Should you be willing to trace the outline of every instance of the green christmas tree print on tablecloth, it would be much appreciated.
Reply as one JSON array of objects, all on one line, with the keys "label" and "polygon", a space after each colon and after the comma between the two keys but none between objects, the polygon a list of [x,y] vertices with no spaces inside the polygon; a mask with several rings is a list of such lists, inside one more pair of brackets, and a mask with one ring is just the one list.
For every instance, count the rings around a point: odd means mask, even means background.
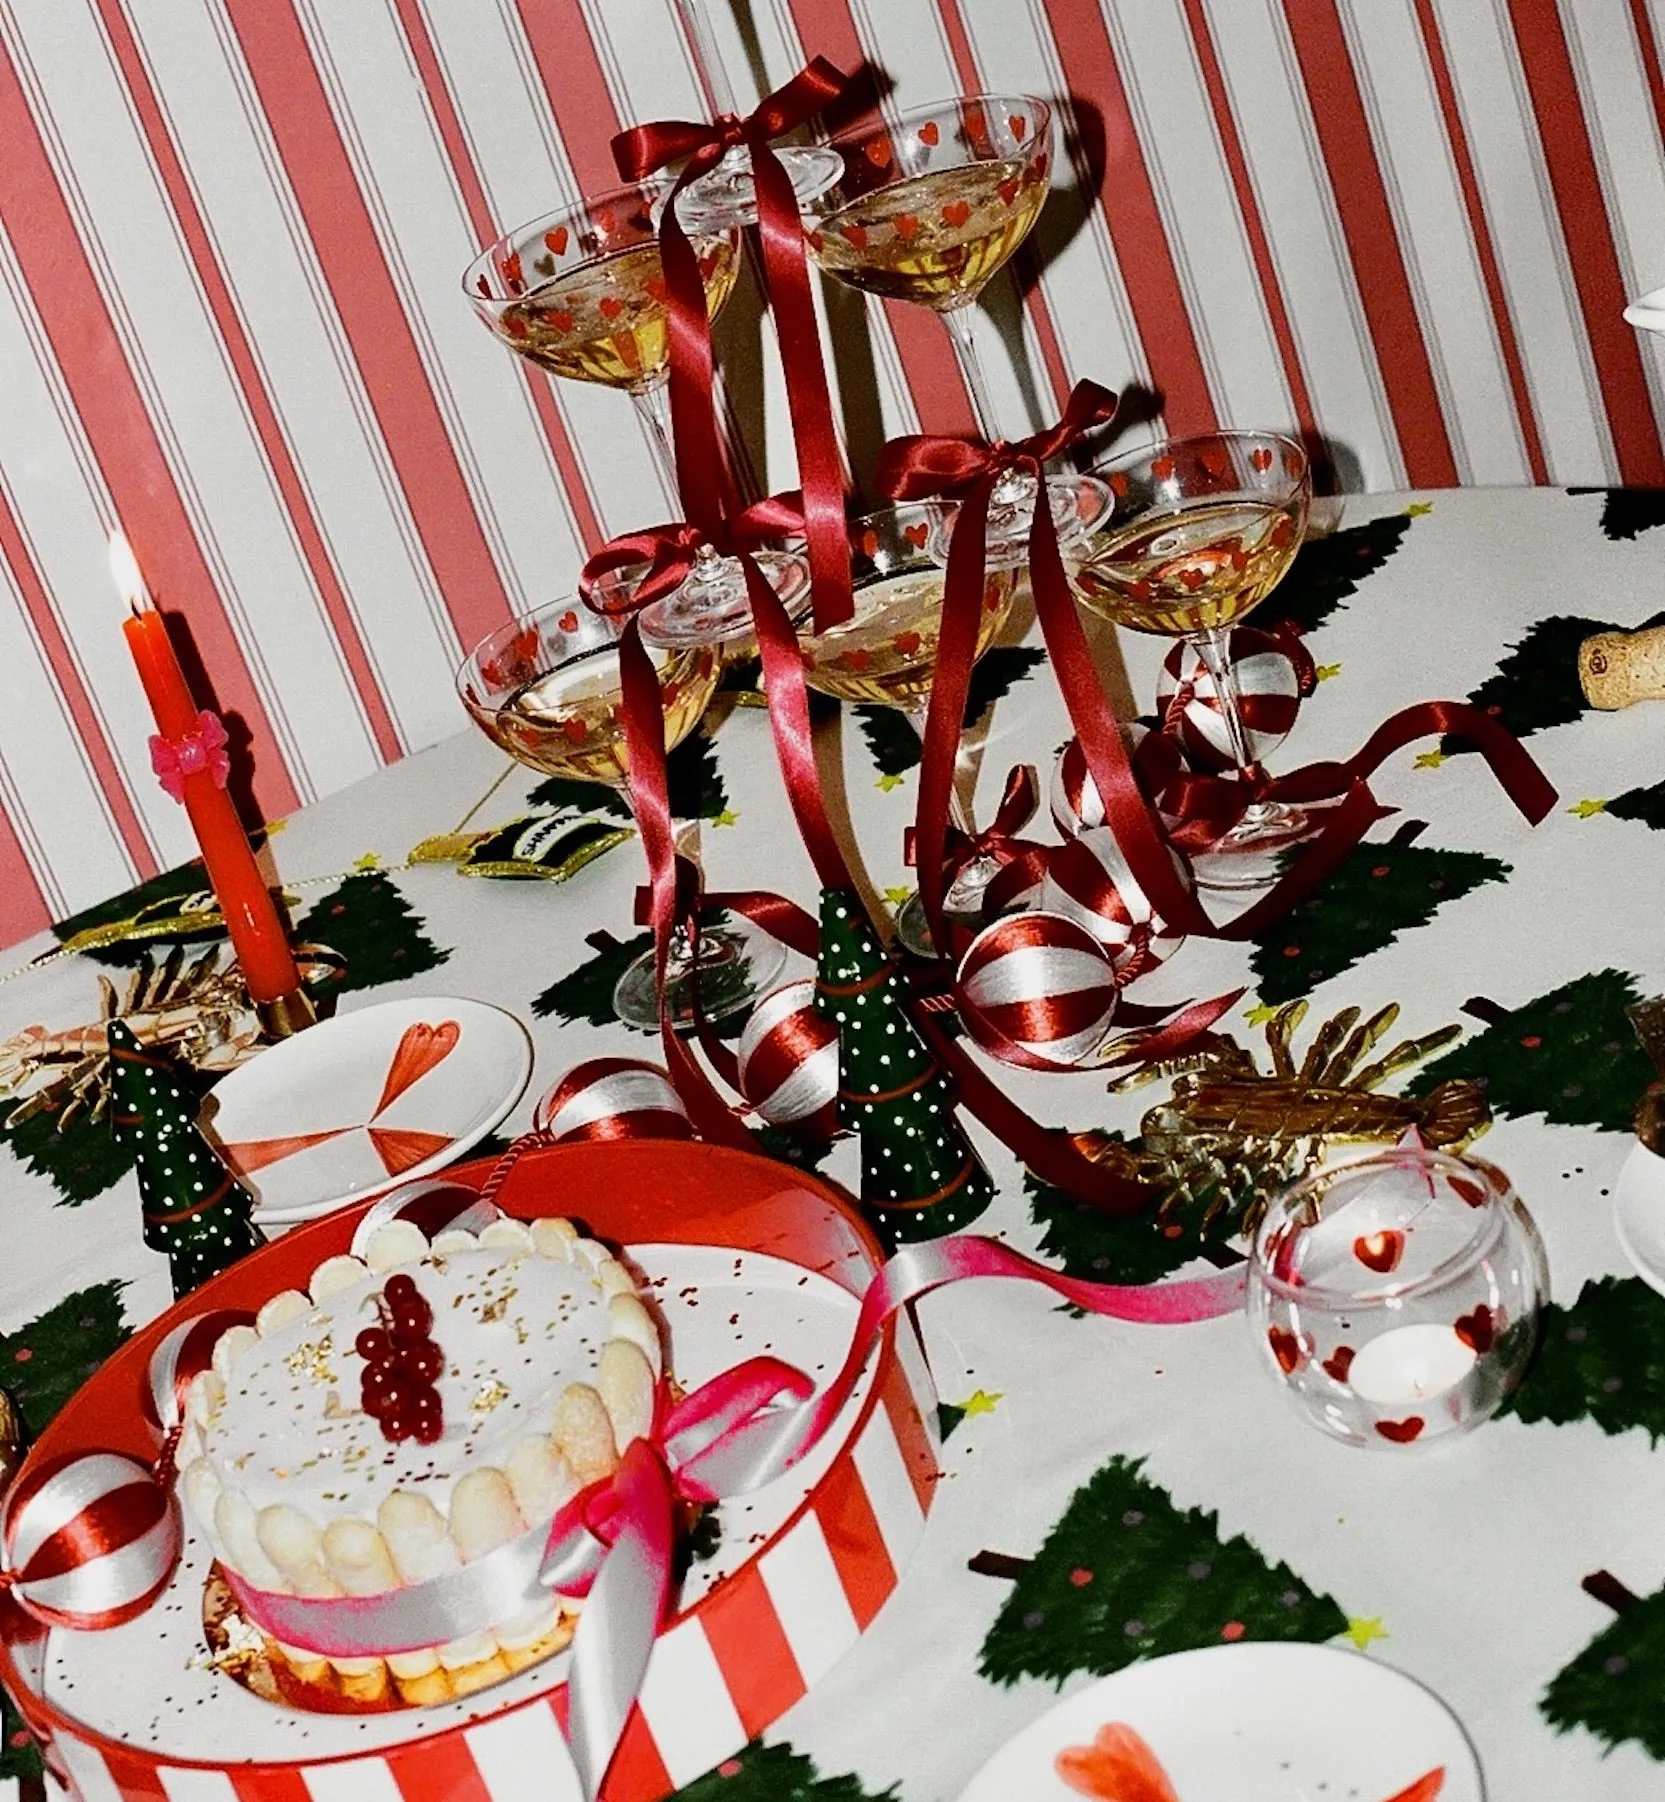
[{"label": "green christmas tree print on tablecloth", "polygon": [[1412,523],[1408,514],[1398,512],[1306,540],[1281,583],[1266,602],[1263,611],[1268,625],[1287,619],[1304,633],[1313,631],[1358,590],[1359,582],[1380,568],[1399,548]]},{"label": "green christmas tree print on tablecloth", "polygon": [[345,958],[346,970],[340,988],[343,992],[360,990],[423,973],[447,962],[451,951],[434,945],[395,880],[383,871],[373,870],[351,875],[323,897],[296,924],[297,938],[328,946]]},{"label": "green christmas tree print on tablecloth", "polygon": [[1665,780],[1652,785],[1627,790],[1605,803],[1604,812],[1620,819],[1639,821],[1654,830],[1665,829]]},{"label": "green christmas tree print on tablecloth", "polygon": [[1538,1351],[1522,1383],[1501,1409],[1527,1423],[1565,1424],[1589,1419],[1611,1436],[1636,1428],[1645,1429],[1653,1446],[1665,1437],[1665,1301],[1638,1277],[1607,1277],[1586,1283],[1570,1306],[1551,1304],[1542,1317]]},{"label": "green christmas tree print on tablecloth", "polygon": [[853,1775],[821,1777],[811,1760],[786,1745],[765,1745],[756,1740],[715,1769],[676,1792],[670,1802],[890,1802],[896,1793],[893,1787],[877,1793],[867,1792]]},{"label": "green christmas tree print on tablecloth", "polygon": [[1609,969],[1588,974],[1519,1006],[1418,1073],[1408,1092],[1420,1096],[1449,1078],[1468,1077],[1482,1081],[1493,1113],[1513,1117],[1540,1114],[1551,1124],[1593,1126],[1615,1132],[1629,1132],[1636,1102],[1654,1074],[1634,1035],[1624,1009],[1641,998],[1631,975]]},{"label": "green christmas tree print on tablecloth", "polygon": [[1259,937],[1251,963],[1262,1002],[1274,1005],[1309,994],[1314,988],[1394,941],[1400,932],[1426,924],[1440,907],[1484,884],[1507,881],[1511,867],[1494,858],[1471,852],[1446,850],[1390,840],[1356,846],[1317,890]]},{"label": "green christmas tree print on tablecloth", "polygon": [[1583,1726],[1611,1747],[1634,1740],[1656,1760],[1665,1760],[1665,1600],[1665,1589],[1630,1605],[1552,1680],[1538,1704],[1545,1719],[1560,1732]]},{"label": "green christmas tree print on tablecloth", "polygon": [[252,1199],[211,1150],[194,1123],[197,1104],[164,1057],[145,1051],[120,1020],[109,1025],[114,1129],[133,1150],[138,1166],[145,1244],[168,1255],[174,1293],[177,1300],[264,1243],[264,1237],[251,1221]]},{"label": "green christmas tree print on tablecloth", "polygon": [[[875,763],[883,776],[899,776],[919,765],[922,753],[919,736],[901,709],[860,703],[853,708]],[[984,653],[973,668],[963,725],[970,730],[990,707],[1047,658],[1045,651],[1031,647],[996,647]]]},{"label": "green christmas tree print on tablecloth", "polygon": [[[58,1128],[59,1110],[40,1112],[15,1126],[0,1125],[0,1139],[29,1170],[54,1184],[60,1204],[79,1205],[111,1189],[133,1167],[133,1151],[110,1132],[107,1121],[94,1119],[83,1110],[61,1132]],[[11,1104],[0,1103],[0,1110]]]},{"label": "green christmas tree print on tablecloth", "polygon": [[1605,498],[1599,522],[1604,535],[1612,541],[1633,540],[1644,531],[1665,523],[1665,489],[1606,489],[1573,487],[1566,491],[1571,496],[1601,493]]},{"label": "green christmas tree print on tablecloth", "polygon": [[823,892],[816,1005],[840,1027],[840,1122],[860,1133],[862,1161],[861,1198],[883,1234],[896,1241],[918,1240],[965,1229],[988,1207],[994,1188],[957,1120],[947,1079],[907,1016],[902,979],[879,942],[870,920],[853,895],[830,889]]},{"label": "green christmas tree print on tablecloth", "polygon": [[1043,1230],[1039,1248],[1044,1255],[1058,1260],[1068,1275],[1091,1281],[1132,1284],[1160,1281],[1211,1249],[1223,1248],[1233,1236],[1241,1206],[1223,1208],[1205,1233],[1199,1225],[1212,1197],[1199,1195],[1192,1206],[1170,1210],[1172,1218],[1160,1219],[1150,1212],[1117,1217],[1081,1203],[1030,1173],[1023,1182],[1032,1218]]},{"label": "green christmas tree print on tablecloth", "polygon": [[1285,1565],[1270,1563],[1242,1536],[1219,1540],[1214,1513],[1177,1507],[1166,1492],[1142,1476],[1142,1463],[1115,1456],[1076,1493],[1033,1561],[1022,1571],[981,1648],[981,1670],[1002,1685],[1026,1675],[1059,1682],[1080,1670],[1103,1676],[1145,1658],[1246,1639],[1326,1641],[1345,1631],[1349,1620],[1332,1598],[1315,1593]]}]

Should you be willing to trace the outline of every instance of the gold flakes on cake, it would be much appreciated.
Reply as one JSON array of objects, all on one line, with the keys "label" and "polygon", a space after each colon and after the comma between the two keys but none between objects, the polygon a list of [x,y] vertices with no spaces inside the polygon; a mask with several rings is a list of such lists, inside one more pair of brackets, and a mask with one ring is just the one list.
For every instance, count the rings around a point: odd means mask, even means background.
[{"label": "gold flakes on cake", "polygon": [[485,1415],[493,1411],[505,1400],[509,1398],[511,1391],[499,1380],[493,1379],[476,1397],[471,1405],[471,1411],[476,1414]]},{"label": "gold flakes on cake", "polygon": [[333,1384],[339,1380],[329,1361],[334,1349],[332,1336],[326,1332],[320,1340],[304,1342],[284,1358],[285,1366],[295,1374],[309,1374],[315,1381]]},{"label": "gold flakes on cake", "polygon": [[345,1404],[338,1388],[332,1386],[326,1396],[322,1414],[327,1421],[349,1417],[361,1411]]},{"label": "gold flakes on cake", "polygon": [[479,1317],[482,1325],[502,1320],[505,1316],[510,1302],[518,1292],[516,1286],[509,1286],[501,1296],[486,1304],[482,1309]]}]

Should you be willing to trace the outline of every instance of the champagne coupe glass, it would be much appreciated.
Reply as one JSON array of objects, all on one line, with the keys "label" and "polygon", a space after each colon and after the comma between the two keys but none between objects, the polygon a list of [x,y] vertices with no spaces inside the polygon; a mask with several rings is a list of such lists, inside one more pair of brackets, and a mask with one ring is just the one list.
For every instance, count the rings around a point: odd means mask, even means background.
[{"label": "champagne coupe glass", "polygon": [[[591,197],[517,227],[490,246],[464,271],[463,287],[478,317],[512,350],[556,377],[623,389],[639,409],[671,495],[678,491],[668,412],[669,330],[667,300],[654,209],[660,189],[639,183]],[[681,588],[644,610],[643,636],[675,642],[738,636],[750,630],[750,612],[739,565],[708,547]],[[728,226],[694,236],[710,316],[715,318],[733,290],[739,267],[739,233]],[[766,577],[806,606],[808,574],[798,557],[766,550],[757,556]]]},{"label": "champagne coupe glass", "polygon": [[[544,774],[609,786],[630,799],[629,762],[622,711],[622,688],[618,652],[622,622],[596,613],[574,598],[546,604],[488,635],[463,662],[455,681],[464,706],[484,733],[517,761]],[[784,964],[784,952],[770,942],[727,927],[702,930],[697,971],[700,1008],[708,1019],[719,1019],[750,1007]],[[716,645],[647,646],[658,677],[667,751],[681,742],[695,726],[713,696],[722,657]],[[660,1022],[655,956],[647,952],[626,968],[614,992],[614,1009],[626,1024],[652,1031]],[[678,1026],[692,1023],[695,962],[679,932],[672,945],[664,981],[668,1013]]]},{"label": "champagne coupe glass", "polygon": [[[901,711],[923,741],[930,693],[935,676],[946,573],[929,549],[944,510],[935,502],[893,506],[855,520],[850,527],[855,611],[851,619],[820,634],[800,629],[799,642],[807,684],[840,700],[889,706]],[[1018,571],[1008,564],[987,570],[975,653],[981,657],[1007,618],[1017,589]],[[943,899],[949,915],[976,916],[994,868],[977,860],[959,874]],[[897,930],[907,949],[928,957],[936,954],[917,894],[897,912]],[[950,788],[952,822],[970,838],[975,830],[956,788]]]},{"label": "champagne coupe glass", "polygon": [[[869,294],[924,305],[940,315],[949,333],[970,396],[978,432],[988,442],[1001,435],[972,330],[972,308],[991,278],[1004,266],[1034,227],[1049,193],[1052,117],[1049,105],[1036,96],[988,94],[909,109],[885,124],[833,140],[844,157],[843,178],[811,207],[809,246],[822,270]],[[1001,478],[991,502],[987,538],[991,557],[1022,563],[1035,499],[1034,479],[1013,470]],[[1103,513],[1107,499],[1092,481],[1076,478],[1047,484],[1061,542],[1079,537]]]},{"label": "champagne coupe glass", "polygon": [[[1213,684],[1232,755],[1240,777],[1255,766],[1227,649],[1231,631],[1284,577],[1303,539],[1310,498],[1309,464],[1300,445],[1276,434],[1224,431],[1160,443],[1100,467],[1111,501],[1110,515],[1069,553],[1071,583],[1086,608],[1117,624],[1193,644]],[[1281,871],[1280,852],[1309,834],[1314,824],[1306,809],[1265,801],[1250,804],[1238,824],[1193,861],[1199,884],[1217,889],[1250,889],[1268,886]]]}]

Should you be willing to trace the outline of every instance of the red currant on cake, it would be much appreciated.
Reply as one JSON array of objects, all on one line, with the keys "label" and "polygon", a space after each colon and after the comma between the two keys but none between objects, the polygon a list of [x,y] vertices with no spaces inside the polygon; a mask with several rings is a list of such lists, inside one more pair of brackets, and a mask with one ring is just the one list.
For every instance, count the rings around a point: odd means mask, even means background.
[{"label": "red currant on cake", "polygon": [[354,1343],[365,1365],[361,1378],[361,1405],[365,1413],[377,1420],[384,1439],[393,1444],[412,1438],[423,1444],[436,1444],[444,1434],[443,1406],[437,1383],[445,1364],[443,1351],[430,1336],[433,1320],[432,1309],[407,1272],[390,1276],[379,1295],[373,1296],[382,1324],[361,1329]]}]

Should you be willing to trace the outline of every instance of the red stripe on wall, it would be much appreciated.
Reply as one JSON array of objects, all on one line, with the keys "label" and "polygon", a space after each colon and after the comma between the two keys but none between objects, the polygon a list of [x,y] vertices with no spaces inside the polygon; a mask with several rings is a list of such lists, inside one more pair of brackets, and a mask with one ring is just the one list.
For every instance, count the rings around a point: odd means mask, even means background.
[{"label": "red stripe on wall", "polygon": [[481,1776],[461,1731],[429,1737],[408,1749],[390,1750],[384,1755],[401,1796],[408,1802],[434,1802],[437,1797],[446,1802],[493,1802],[492,1791]]},{"label": "red stripe on wall", "polygon": [[1458,475],[1439,396],[1356,75],[1334,0],[1286,0],[1286,17],[1358,288],[1410,484],[1417,487],[1455,486]]},{"label": "red stripe on wall", "polygon": [[1546,486],[1549,478],[1539,427],[1510,308],[1448,60],[1431,0],[1415,0],[1417,17],[1458,177],[1533,482]]},{"label": "red stripe on wall", "polygon": [[[397,12],[427,94],[428,102],[481,249],[494,242],[504,228],[493,217],[452,96],[418,0],[395,0]],[[605,540],[588,477],[561,415],[551,378],[522,358],[522,365],[542,429],[549,444],[577,530],[587,553],[597,550]]]},{"label": "red stripe on wall", "polygon": [[1665,485],[1665,462],[1635,332],[1621,319],[1626,297],[1608,214],[1569,50],[1556,7],[1537,0],[1509,0],[1509,10],[1541,141],[1622,479],[1629,485]]},{"label": "red stripe on wall", "polygon": [[[1070,393],[1071,381],[1047,300],[1039,281],[1040,263],[1032,235],[1018,250],[1012,262],[1056,405],[1062,410]],[[987,90],[964,19],[959,0],[935,0],[949,45],[962,95],[969,96]]]},{"label": "red stripe on wall", "polygon": [[6,808],[0,804],[0,947],[10,946],[46,928],[51,922],[51,911]]},{"label": "red stripe on wall", "polygon": [[4,490],[0,488],[0,557],[8,566],[56,684],[73,721],[85,757],[110,810],[119,834],[141,881],[157,874],[160,867],[144,824],[134,806],[123,774],[66,638],[29,545]]},{"label": "red stripe on wall", "polygon": [[510,600],[487,542],[370,215],[291,0],[228,0],[229,16],[354,357],[420,539],[462,643],[474,644],[510,616]]},{"label": "red stripe on wall", "polygon": [[239,713],[253,737],[258,805],[268,819],[294,810],[299,799],[130,365],[122,349],[30,109],[8,47],[0,45],[0,229],[5,229],[99,471],[157,599],[185,613],[222,713]]},{"label": "red stripe on wall", "polygon": [[758,1565],[754,1560],[716,1589],[701,1606],[698,1616],[748,1738],[757,1736],[806,1693],[806,1685]]},{"label": "red stripe on wall", "polygon": [[122,0],[97,0],[98,11],[131,98],[157,173],[162,182],[300,546],[323,603],[381,758],[393,762],[405,748],[391,715],[350,604],[333,563],[272,400],[130,26]]},{"label": "red stripe on wall", "polygon": [[[1219,422],[1181,284],[1112,43],[1099,6],[1090,0],[1076,0],[1049,12],[1057,51],[1071,95],[1091,98],[1099,113],[1105,147],[1098,196],[1152,381],[1160,392],[1168,430],[1178,435],[1215,429]],[[1083,123],[1084,105],[1076,100],[1077,124]]]},{"label": "red stripe on wall", "polygon": [[[970,399],[946,327],[925,308],[894,301],[881,302],[900,360],[904,376],[922,431],[968,433],[976,429]],[[846,0],[787,0],[805,56],[823,55],[846,72],[855,73],[868,62]]]},{"label": "red stripe on wall", "polygon": [[1305,434],[1315,437],[1317,428],[1311,396],[1273,254],[1203,0],[1183,0],[1190,32],[1215,122],[1215,126],[1258,277],[1267,314],[1280,357],[1296,420]]},{"label": "red stripe on wall", "polygon": [[1658,132],[1665,142],[1665,76],[1662,71],[1657,39],[1646,0],[1630,0],[1630,11]]},{"label": "red stripe on wall", "polygon": [[864,1632],[896,1588],[899,1574],[888,1556],[876,1517],[852,1457],[838,1459],[817,1486],[811,1499],[844,1593],[859,1628]]}]

